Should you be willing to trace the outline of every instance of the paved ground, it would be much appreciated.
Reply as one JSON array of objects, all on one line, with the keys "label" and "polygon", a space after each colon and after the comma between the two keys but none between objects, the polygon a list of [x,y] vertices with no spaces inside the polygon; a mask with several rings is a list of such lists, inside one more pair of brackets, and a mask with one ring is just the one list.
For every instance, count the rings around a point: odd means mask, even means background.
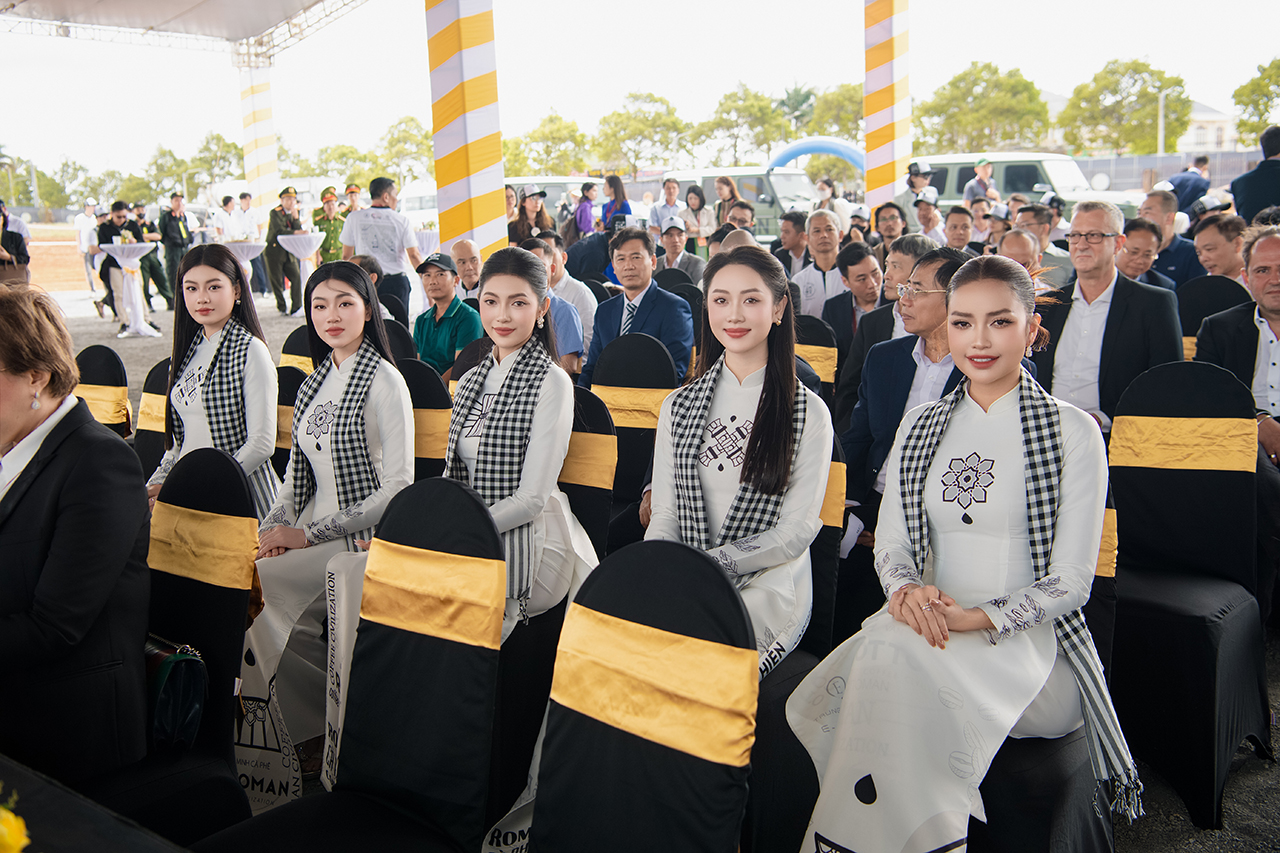
[{"label": "paved ground", "polygon": [[[1180,799],[1153,770],[1141,766],[1147,815],[1130,827],[1122,819],[1117,827],[1117,850],[1121,853],[1184,853],[1280,851],[1280,766],[1257,759],[1246,746],[1235,756],[1224,799],[1224,829],[1205,832],[1194,827]],[[129,377],[131,402],[136,413],[145,373],[157,362],[170,355],[172,344],[172,313],[160,310],[152,319],[166,332],[163,338],[114,338],[119,325],[97,317],[87,290],[69,289],[53,293],[68,314],[68,324],[77,351],[91,344],[104,344],[116,350],[124,360]],[[281,317],[276,311],[272,297],[259,298],[256,303],[273,358],[277,359],[286,334],[303,323],[302,317]],[[1274,632],[1268,646],[1267,664],[1273,711],[1280,713],[1280,632]],[[1167,713],[1176,717],[1179,713],[1177,697],[1169,697]]]}]

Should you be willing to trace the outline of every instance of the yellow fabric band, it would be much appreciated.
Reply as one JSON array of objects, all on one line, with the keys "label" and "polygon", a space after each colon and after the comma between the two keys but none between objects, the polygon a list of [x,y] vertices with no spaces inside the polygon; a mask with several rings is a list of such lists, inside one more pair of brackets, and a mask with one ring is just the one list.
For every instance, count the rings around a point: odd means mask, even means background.
[{"label": "yellow fabric band", "polygon": [[616,436],[610,435],[572,432],[568,451],[558,478],[559,482],[604,489],[612,489],[618,456]]},{"label": "yellow fabric band", "polygon": [[828,481],[822,507],[820,511],[820,517],[824,526],[843,528],[845,512],[846,476],[846,463],[832,461],[830,465]]},{"label": "yellow fabric band", "polygon": [[838,358],[838,350],[834,347],[796,344],[795,348],[796,354],[805,359],[817,374],[821,381],[825,383],[831,383],[835,381]]},{"label": "yellow fabric band", "polygon": [[250,589],[255,569],[255,557],[259,547],[257,518],[228,516],[175,506],[157,499],[153,509],[148,563],[151,569],[231,589]]},{"label": "yellow fabric band", "polygon": [[294,416],[294,407],[278,405],[277,410],[277,428],[276,447],[280,449],[292,449],[292,423]]},{"label": "yellow fabric band", "polygon": [[448,384],[449,390],[451,396],[455,396],[456,394],[458,384],[458,380],[450,380]]},{"label": "yellow fabric band", "polygon": [[141,396],[136,428],[139,431],[147,431],[163,433],[165,429],[166,395],[143,392]]},{"label": "yellow fabric band", "polygon": [[131,411],[128,398],[128,388],[123,386],[107,386],[84,384],[78,384],[74,393],[85,400],[95,420],[104,424],[131,424]]},{"label": "yellow fabric band", "polygon": [[623,620],[573,603],[568,608],[557,652],[551,698],[564,706],[630,734],[709,761],[737,767],[747,766],[755,736],[759,657],[757,652],[698,639]]},{"label": "yellow fabric band", "polygon": [[1136,467],[1162,469],[1239,471],[1255,472],[1257,460],[1257,424],[1253,418],[1174,418],[1121,416],[1114,419],[1109,450],[1110,465],[1114,467]]},{"label": "yellow fabric band", "polygon": [[1182,338],[1184,353],[1184,360],[1189,361],[1194,360],[1197,347],[1197,338],[1193,336],[1185,336]]},{"label": "yellow fabric band", "polygon": [[447,447],[451,409],[414,409],[415,435],[415,458],[444,459]]},{"label": "yellow fabric band", "polygon": [[363,589],[361,617],[387,626],[474,646],[497,650],[500,645],[505,601],[506,561],[470,557],[411,547],[374,538],[370,547]]},{"label": "yellow fabric band", "polygon": [[605,403],[611,414],[616,427],[646,428],[651,429],[656,427],[662,402],[675,389],[655,389],[606,386],[597,384],[591,387],[591,391]]},{"label": "yellow fabric band", "polygon": [[1118,538],[1117,533],[1116,510],[1108,507],[1105,511],[1100,548],[1095,575],[1101,577],[1116,577],[1117,552]]},{"label": "yellow fabric band", "polygon": [[294,367],[299,369],[308,375],[312,373],[314,369],[312,359],[308,356],[304,356],[285,353],[282,353],[279,364],[280,367]]}]

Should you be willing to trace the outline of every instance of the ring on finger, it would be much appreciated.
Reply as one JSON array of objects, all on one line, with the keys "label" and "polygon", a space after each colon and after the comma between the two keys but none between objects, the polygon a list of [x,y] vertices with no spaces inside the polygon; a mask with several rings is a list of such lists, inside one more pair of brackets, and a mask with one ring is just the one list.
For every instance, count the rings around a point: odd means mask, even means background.
[{"label": "ring on finger", "polygon": [[933,608],[931,604],[926,604],[921,606],[921,610],[931,612]]}]

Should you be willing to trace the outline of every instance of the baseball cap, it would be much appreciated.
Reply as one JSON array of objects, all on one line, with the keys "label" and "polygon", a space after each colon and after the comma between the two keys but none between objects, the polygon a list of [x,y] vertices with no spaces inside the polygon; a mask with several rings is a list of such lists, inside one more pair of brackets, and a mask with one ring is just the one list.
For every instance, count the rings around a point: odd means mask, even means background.
[{"label": "baseball cap", "polygon": [[1171,182],[1167,181],[1160,181],[1153,185],[1152,191],[1174,191],[1174,186]]},{"label": "baseball cap", "polygon": [[455,264],[450,255],[444,254],[438,252],[430,255],[414,270],[419,274],[423,274],[429,266],[434,266],[452,273],[456,275],[457,271]]},{"label": "baseball cap", "polygon": [[686,225],[683,219],[678,216],[668,216],[662,220],[661,227],[661,232],[665,234],[668,229],[677,228],[682,231],[686,231]]},{"label": "baseball cap", "polygon": [[850,210],[850,217],[859,217],[870,222],[871,216],[871,209],[865,204],[859,203],[857,204],[853,204]]},{"label": "baseball cap", "polygon": [[98,202],[95,198],[91,197],[85,200],[84,205],[88,206],[92,206],[97,207]]},{"label": "baseball cap", "polygon": [[347,185],[345,191],[344,189],[344,194],[348,194],[354,192],[358,193],[361,192],[361,187],[358,185],[353,183]]},{"label": "baseball cap", "polygon": [[535,184],[528,184],[523,187],[520,192],[520,199],[522,200],[536,196],[545,198],[547,193]]},{"label": "baseball cap", "polygon": [[328,186],[321,191],[321,203],[331,200],[337,200],[336,188],[333,186]]},{"label": "baseball cap", "polygon": [[1009,209],[1007,204],[1000,203],[992,206],[991,211],[984,216],[988,219],[996,219],[1004,221],[1009,221]]},{"label": "baseball cap", "polygon": [[287,186],[279,193],[279,197],[282,198],[288,195],[297,196],[297,190],[292,186]]},{"label": "baseball cap", "polygon": [[1215,196],[1210,195],[1206,195],[1194,202],[1191,206],[1190,211],[1191,215],[1200,217],[1230,208],[1232,202],[1225,202]]},{"label": "baseball cap", "polygon": [[984,157],[978,159],[974,166],[981,166],[988,165],[992,162],[988,158]]},{"label": "baseball cap", "polygon": [[910,163],[907,174],[910,176],[916,176],[931,175],[933,171],[929,163],[925,161],[920,160]]},{"label": "baseball cap", "polygon": [[922,203],[926,203],[937,206],[938,202],[938,192],[936,187],[931,186],[927,186],[919,193],[913,205],[918,205]]},{"label": "baseball cap", "polygon": [[1040,198],[1040,203],[1056,209],[1060,212],[1064,211],[1066,206],[1066,201],[1061,197],[1052,191],[1048,191]]}]

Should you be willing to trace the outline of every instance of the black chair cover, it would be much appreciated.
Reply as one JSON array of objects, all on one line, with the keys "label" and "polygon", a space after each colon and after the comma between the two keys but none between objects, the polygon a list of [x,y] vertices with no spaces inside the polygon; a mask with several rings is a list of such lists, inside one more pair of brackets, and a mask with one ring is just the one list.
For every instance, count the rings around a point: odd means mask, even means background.
[{"label": "black chair cover", "polygon": [[293,366],[308,374],[315,368],[312,362],[307,328],[305,324],[290,332],[282,346],[282,354],[279,366]]},{"label": "black chair cover", "polygon": [[305,381],[307,373],[296,367],[282,366],[277,368],[278,378],[278,408],[276,449],[273,454],[271,462],[276,474],[283,479],[291,452],[292,424],[294,407],[301,384]]},{"label": "black chair cover", "polygon": [[612,295],[605,287],[602,281],[594,279],[584,279],[583,283],[597,299],[597,303],[602,302],[612,297]]},{"label": "black chair cover", "polygon": [[1201,322],[1208,316],[1228,309],[1251,300],[1250,293],[1236,281],[1225,276],[1205,275],[1186,282],[1177,289],[1176,293],[1183,336],[1195,337],[1199,330]]},{"label": "black chair cover", "polygon": [[418,435],[415,440],[415,481],[444,475],[448,424],[452,403],[447,387],[433,367],[417,359],[400,359],[397,364],[408,386],[415,415],[415,425]]},{"label": "black chair cover", "polygon": [[797,648],[809,652],[819,659],[824,658],[834,648],[833,637],[839,564],[839,546],[843,536],[845,520],[846,470],[843,451],[837,437],[834,442],[826,495],[821,515],[823,526],[809,549],[813,582],[813,607],[810,622]]},{"label": "black chair cover", "polygon": [[[150,753],[139,763],[97,780],[83,789],[87,796],[182,846],[249,818],[251,810],[234,761],[233,735],[238,707],[233,688],[240,673],[250,585],[253,573],[252,552],[233,575],[221,570],[211,554],[198,554],[173,566],[157,544],[167,534],[153,524],[150,562],[152,566],[149,632],[177,644],[187,644],[199,651],[207,670],[208,688],[196,742],[189,749]],[[256,531],[257,521],[246,475],[229,453],[204,447],[187,453],[171,470],[157,499],[157,517],[162,503],[231,520],[249,520],[249,531]]]},{"label": "black chair cover", "polygon": [[151,368],[144,382],[134,441],[134,448],[141,462],[144,478],[149,479],[159,465],[164,453],[164,420],[167,403],[167,390],[170,359],[166,358]]},{"label": "black chair cover", "polygon": [[[601,617],[620,628],[616,642],[600,644],[603,654],[635,649],[635,644],[653,635],[645,626],[673,635],[704,641],[700,646],[733,663],[720,669],[730,680],[754,689],[758,668],[754,637],[745,607],[720,568],[706,554],[677,542],[640,542],[609,556],[584,583],[565,623],[544,742],[530,850],[551,853],[600,849],[604,839],[610,851],[697,851],[731,853],[737,849],[750,765],[710,759],[701,755],[712,742],[746,745],[728,730],[707,730],[691,718],[703,705],[682,700],[657,678],[646,682],[658,692],[646,700],[652,709],[664,705],[662,717],[688,726],[680,747],[666,745],[651,731],[639,735],[569,706],[589,707],[589,695],[613,694],[572,665],[584,660],[569,641],[571,626],[580,639],[595,635],[577,628]],[[690,667],[703,666],[707,658],[688,658]],[[624,666],[616,671],[623,677],[640,675]],[[707,694],[704,701],[715,704],[720,698]],[[685,679],[690,677],[689,667],[679,667]]]},{"label": "black chair cover", "polygon": [[818,317],[802,314],[796,314],[796,338],[797,354],[804,358],[818,375],[822,382],[822,397],[830,408],[832,404],[835,383],[844,354],[839,352],[835,333],[827,322]]},{"label": "black chair cover", "polygon": [[493,344],[492,340],[486,335],[466,345],[457,355],[450,371],[451,381],[456,382],[468,371],[479,364],[488,354],[492,348]]},{"label": "black chair cover", "polygon": [[477,297],[468,297],[463,300],[464,304],[466,304],[478,312],[479,310],[479,302]]},{"label": "black chair cover", "polygon": [[[691,355],[689,372],[691,375],[697,363],[696,356],[701,347],[702,323],[702,317],[704,302],[704,294],[701,288],[687,282],[687,275],[686,282],[677,282],[666,288],[686,301],[689,305],[692,313],[694,341],[694,351]],[[683,271],[671,270],[663,272],[678,272],[683,275]]]},{"label": "black chair cover", "polygon": [[409,320],[407,308],[397,295],[387,292],[383,292],[379,291],[378,296],[380,303],[386,307],[392,318],[407,328]]},{"label": "black chair cover", "polygon": [[[605,404],[588,389],[575,386],[574,434],[571,440],[570,451],[558,482],[559,487],[567,496],[574,514],[589,535],[599,558],[606,552],[612,495],[612,486],[617,464],[617,440],[613,421]],[[598,455],[607,453],[612,444],[612,465],[595,460]]]},{"label": "black chair cover", "polygon": [[[474,491],[457,481],[435,478],[412,484],[391,500],[377,532],[377,540],[408,548],[409,565],[392,566],[393,572],[374,580],[375,551],[371,553],[353,659],[334,790],[293,801],[197,844],[197,851],[350,851],[355,850],[478,851],[484,832],[498,659],[497,636],[475,631],[473,621],[451,617],[468,608],[500,623],[505,593],[505,565],[501,540],[484,503]],[[491,579],[483,566],[465,569],[482,583],[470,583],[465,599],[441,592],[449,554],[493,563]]]},{"label": "black chair cover", "polygon": [[396,322],[384,323],[393,358],[397,362],[403,359],[418,359],[418,354],[412,336],[409,331],[403,324]]},{"label": "black chair cover", "polygon": [[[1118,402],[1110,445],[1111,483],[1118,523],[1117,609],[1110,683],[1115,705],[1132,751],[1166,777],[1185,802],[1195,825],[1205,828],[1221,827],[1221,799],[1231,760],[1242,739],[1250,739],[1259,755],[1271,757],[1263,637],[1258,604],[1252,593],[1256,584],[1255,505],[1256,433],[1253,394],[1228,371],[1204,362],[1178,362],[1155,367],[1136,378]],[[1183,497],[1192,515],[1173,511],[1171,496]]]},{"label": "black chair cover", "polygon": [[[609,405],[610,397],[599,385],[611,389],[675,389],[678,384],[674,363],[667,349],[657,338],[644,334],[632,333],[617,338],[608,344],[600,354],[592,379],[594,392]],[[656,404],[651,419],[610,407],[618,438],[618,464],[613,487],[615,504],[627,504],[640,499],[646,473],[652,458],[656,426]]]},{"label": "black chair cover", "polygon": [[687,273],[679,269],[669,268],[656,272],[653,278],[660,288],[674,292],[674,285],[683,284],[693,285],[694,283]]},{"label": "black chair cover", "polygon": [[103,394],[114,397],[121,388],[127,395],[128,381],[125,366],[117,353],[111,348],[101,345],[91,345],[80,352],[76,357],[81,386],[97,386],[101,392],[92,387],[77,388],[73,393],[86,400],[95,419],[124,438],[128,438],[133,431],[127,397],[123,407],[116,405],[114,400],[101,399]]}]

